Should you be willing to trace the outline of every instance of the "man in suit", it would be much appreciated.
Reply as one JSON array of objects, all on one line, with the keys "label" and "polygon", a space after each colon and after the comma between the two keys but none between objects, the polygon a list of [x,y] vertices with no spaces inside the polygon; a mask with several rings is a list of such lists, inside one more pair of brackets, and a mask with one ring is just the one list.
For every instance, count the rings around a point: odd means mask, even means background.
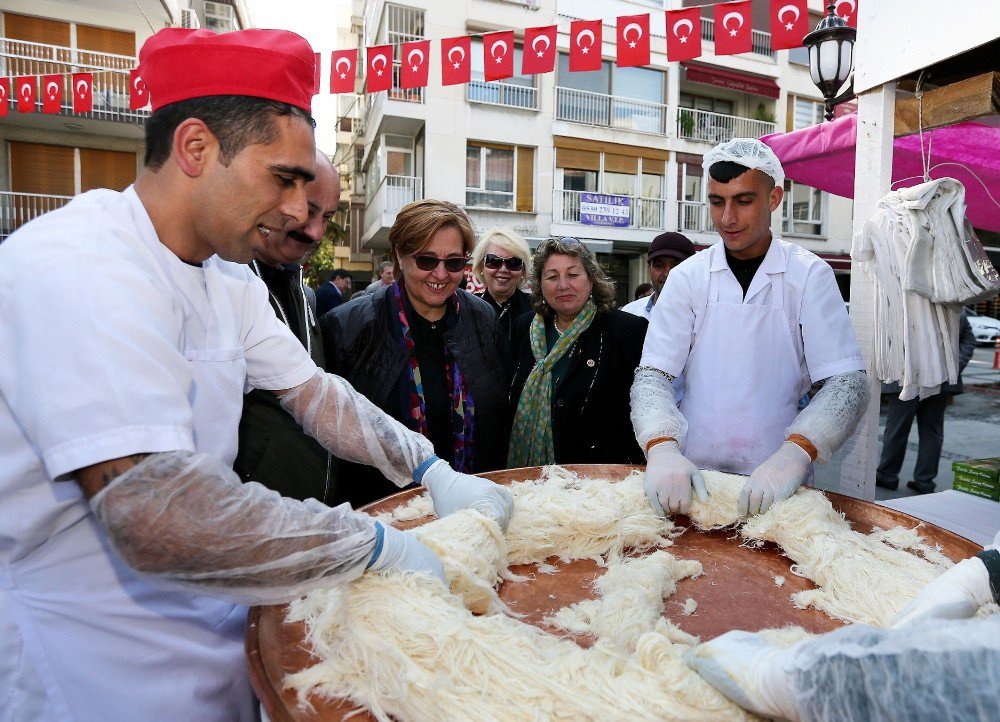
[{"label": "man in suit", "polygon": [[317,316],[321,317],[331,310],[346,301],[352,289],[352,279],[350,273],[344,269],[335,269],[329,280],[318,288],[316,292]]}]

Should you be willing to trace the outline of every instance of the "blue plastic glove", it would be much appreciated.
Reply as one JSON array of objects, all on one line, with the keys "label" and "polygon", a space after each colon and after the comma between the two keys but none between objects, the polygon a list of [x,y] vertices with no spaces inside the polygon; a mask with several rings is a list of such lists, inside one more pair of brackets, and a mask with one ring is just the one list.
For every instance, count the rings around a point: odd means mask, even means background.
[{"label": "blue plastic glove", "polygon": [[740,518],[765,512],[776,501],[784,500],[792,495],[807,478],[813,461],[808,453],[797,444],[786,441],[775,453],[755,469],[741,491],[738,510]]},{"label": "blue plastic glove", "polygon": [[697,466],[683,455],[676,441],[666,441],[655,445],[649,450],[644,483],[644,489],[650,502],[657,514],[674,513],[688,514],[690,509],[692,487],[702,503],[707,501],[708,495],[703,478]]},{"label": "blue plastic glove", "polygon": [[513,498],[508,488],[482,478],[454,471],[445,461],[435,456],[422,463],[414,474],[414,479],[427,488],[431,496],[435,512],[439,518],[446,516],[460,509],[474,509],[496,520],[500,527],[505,530],[513,513]]},{"label": "blue plastic glove", "polygon": [[447,586],[443,565],[431,549],[419,541],[411,531],[401,531],[377,521],[375,523],[378,537],[371,559],[368,564],[368,569],[372,571],[394,570],[428,574],[437,577]]}]

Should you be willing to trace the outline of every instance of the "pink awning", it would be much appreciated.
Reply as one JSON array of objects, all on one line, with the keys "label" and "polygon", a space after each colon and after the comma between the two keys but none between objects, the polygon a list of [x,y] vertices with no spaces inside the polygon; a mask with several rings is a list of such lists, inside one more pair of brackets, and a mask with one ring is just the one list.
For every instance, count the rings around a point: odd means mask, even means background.
[{"label": "pink awning", "polygon": [[[933,138],[931,150],[931,166],[947,163],[931,170],[931,178],[952,177],[962,182],[966,189],[967,216],[974,227],[1000,232],[1000,128],[967,122],[925,132],[925,149],[929,137]],[[796,131],[765,136],[761,140],[771,146],[781,161],[787,178],[844,197],[853,198],[855,176],[856,114],[847,116]],[[893,188],[913,186],[923,181],[919,135],[913,135],[894,139],[892,171]]]}]

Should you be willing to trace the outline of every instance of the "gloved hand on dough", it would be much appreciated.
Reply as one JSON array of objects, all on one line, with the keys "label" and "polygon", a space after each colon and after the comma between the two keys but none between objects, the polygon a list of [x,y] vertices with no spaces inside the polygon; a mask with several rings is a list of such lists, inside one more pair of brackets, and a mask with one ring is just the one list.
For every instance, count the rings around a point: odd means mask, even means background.
[{"label": "gloved hand on dough", "polygon": [[444,460],[432,455],[418,467],[413,478],[427,488],[431,496],[435,512],[438,517],[444,517],[460,509],[471,508],[495,519],[502,529],[506,529],[513,511],[513,498],[509,490],[503,486],[479,477],[454,471]]},{"label": "gloved hand on dough", "polygon": [[411,531],[401,531],[376,521],[377,541],[367,568],[372,571],[395,570],[429,574],[438,578],[447,586],[443,565],[440,560],[431,549],[418,540]]},{"label": "gloved hand on dough", "polygon": [[706,502],[708,498],[705,482],[697,466],[683,455],[676,440],[659,442],[649,449],[644,484],[644,489],[655,511],[662,517],[667,513],[677,513],[688,514],[690,509],[692,487],[702,503]]},{"label": "gloved hand on dough", "polygon": [[738,510],[741,517],[765,512],[774,502],[788,498],[798,489],[808,476],[812,461],[808,453],[797,444],[786,441],[774,454],[763,462],[754,470],[741,491]]}]

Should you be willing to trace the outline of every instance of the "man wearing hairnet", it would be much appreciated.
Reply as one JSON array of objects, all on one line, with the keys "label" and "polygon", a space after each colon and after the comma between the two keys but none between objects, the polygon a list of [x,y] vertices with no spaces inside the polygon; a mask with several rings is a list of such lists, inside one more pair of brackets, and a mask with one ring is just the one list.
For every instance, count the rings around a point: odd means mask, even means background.
[{"label": "man wearing hairnet", "polygon": [[856,624],[785,647],[772,645],[760,634],[731,631],[692,650],[685,658],[688,664],[723,694],[746,709],[764,717],[795,722],[862,722],[891,719],[912,722],[992,722],[1000,709],[1000,614],[976,618],[983,606],[1000,600],[1000,533],[990,549],[961,562],[931,582],[898,616],[889,630]]},{"label": "man wearing hairnet", "polygon": [[[811,474],[813,460],[827,461],[853,431],[869,399],[862,358],[830,265],[805,249],[772,236],[769,218],[782,202],[784,174],[779,161],[770,148],[756,139],[737,138],[715,147],[704,157],[711,217],[722,240],[674,268],[652,313],[641,360],[632,388],[632,419],[636,438],[648,457],[644,489],[658,513],[687,513],[693,488],[702,500],[707,496],[699,468],[749,475],[740,498],[740,515],[761,513],[775,501],[789,497]],[[797,403],[812,383],[826,382],[810,404],[799,413]],[[678,407],[670,383],[677,377],[684,378],[684,395]]]}]

